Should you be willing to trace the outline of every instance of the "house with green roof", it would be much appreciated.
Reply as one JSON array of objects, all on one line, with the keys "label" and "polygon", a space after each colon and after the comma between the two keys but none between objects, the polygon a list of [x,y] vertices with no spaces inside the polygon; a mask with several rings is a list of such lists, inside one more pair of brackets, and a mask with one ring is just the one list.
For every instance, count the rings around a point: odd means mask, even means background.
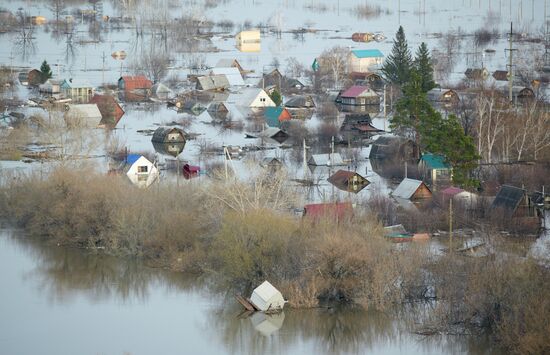
[{"label": "house with green roof", "polygon": [[449,163],[447,163],[444,156],[430,153],[424,153],[421,157],[418,166],[422,176],[424,180],[429,182],[432,187],[439,183],[445,182],[449,182],[451,178],[451,167]]},{"label": "house with green roof", "polygon": [[266,122],[269,127],[273,127],[280,128],[282,122],[291,120],[292,117],[289,111],[284,107],[266,107],[264,114],[264,118]]},{"label": "house with green roof", "polygon": [[380,50],[376,49],[364,49],[362,50],[352,50],[350,54],[349,65],[351,72],[358,73],[367,73],[372,72],[378,69],[382,64],[384,56]]}]

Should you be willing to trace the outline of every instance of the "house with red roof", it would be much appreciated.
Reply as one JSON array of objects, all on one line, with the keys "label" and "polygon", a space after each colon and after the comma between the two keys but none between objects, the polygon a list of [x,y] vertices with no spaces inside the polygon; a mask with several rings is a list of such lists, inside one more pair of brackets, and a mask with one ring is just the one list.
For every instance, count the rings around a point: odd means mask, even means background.
[{"label": "house with red roof", "polygon": [[91,98],[90,103],[97,105],[102,116],[100,126],[114,128],[118,123],[125,112],[124,111],[118,102],[113,96],[109,95],[100,95],[96,94]]},{"label": "house with red roof", "polygon": [[366,86],[362,86],[354,85],[342,93],[337,97],[336,101],[344,105],[364,106],[369,105],[380,105],[380,96],[375,92]]},{"label": "house with red roof", "polygon": [[118,86],[119,90],[124,91],[130,91],[144,89],[148,90],[152,88],[153,85],[151,81],[146,77],[142,75],[136,76],[122,76],[118,81]]},{"label": "house with red roof", "polygon": [[304,206],[303,217],[315,220],[326,218],[333,219],[339,221],[346,218],[350,218],[353,214],[353,205],[349,202],[335,202],[331,203],[325,203],[309,204]]}]

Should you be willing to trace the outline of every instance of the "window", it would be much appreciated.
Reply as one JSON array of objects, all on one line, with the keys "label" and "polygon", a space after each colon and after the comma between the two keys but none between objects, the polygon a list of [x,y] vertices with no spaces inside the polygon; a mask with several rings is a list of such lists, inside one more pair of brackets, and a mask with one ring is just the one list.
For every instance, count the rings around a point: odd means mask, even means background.
[{"label": "window", "polygon": [[138,173],[147,173],[148,171],[148,166],[138,166]]},{"label": "window", "polygon": [[260,102],[264,102],[267,100],[264,98],[260,98]]}]

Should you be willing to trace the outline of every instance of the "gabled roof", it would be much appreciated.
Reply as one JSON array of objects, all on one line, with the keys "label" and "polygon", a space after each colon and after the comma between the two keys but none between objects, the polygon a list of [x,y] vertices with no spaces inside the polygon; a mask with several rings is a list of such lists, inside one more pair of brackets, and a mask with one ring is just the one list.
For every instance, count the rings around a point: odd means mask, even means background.
[{"label": "gabled roof", "polygon": [[83,118],[90,119],[97,119],[101,120],[102,116],[97,104],[69,104],[69,114]]},{"label": "gabled roof", "polygon": [[139,75],[135,76],[123,76],[119,78],[119,82],[121,80],[125,82],[126,87],[128,90],[140,88],[150,88],[152,87],[152,83],[146,76],[142,75]]},{"label": "gabled roof", "polygon": [[344,161],[339,153],[331,153],[329,154],[313,154],[310,159],[309,158],[308,164],[312,165],[321,166],[340,166],[345,165]]},{"label": "gabled roof", "polygon": [[451,186],[441,191],[442,194],[446,196],[454,196],[460,193],[466,191],[462,189],[457,187]]},{"label": "gabled roof", "polygon": [[131,165],[135,163],[141,156],[142,155],[136,154],[129,154],[126,158],[125,163]]},{"label": "gabled roof", "polygon": [[355,98],[361,96],[378,96],[375,92],[364,86],[358,86],[354,85],[345,91],[340,95],[340,97],[347,98]]},{"label": "gabled roof", "polygon": [[513,214],[519,205],[522,199],[525,195],[525,191],[523,189],[508,185],[503,185],[498,192],[492,204],[491,209],[497,208],[501,208],[508,211],[508,213]]},{"label": "gabled roof", "polygon": [[218,67],[211,70],[212,74],[217,75],[225,75],[231,87],[232,86],[242,86],[246,85],[241,74],[238,68],[234,67]]},{"label": "gabled roof", "polygon": [[221,59],[219,59],[216,65],[217,68],[225,68],[234,67],[234,66],[238,68],[240,67],[240,63],[235,59],[223,58]]},{"label": "gabled roof", "polygon": [[[369,181],[363,177],[359,174],[355,172],[343,170],[339,170],[336,172],[327,179],[329,182],[340,189],[347,191],[359,192],[363,188],[369,184]],[[359,188],[352,188],[356,186]]]},{"label": "gabled roof", "polygon": [[353,55],[357,57],[358,58],[379,58],[383,57],[383,55],[381,51],[377,49],[367,49],[363,50],[352,50]]},{"label": "gabled roof", "polygon": [[443,156],[430,153],[426,153],[421,156],[420,162],[423,162],[428,169],[431,170],[446,170],[450,169],[450,165],[449,164],[445,162],[445,158]]},{"label": "gabled roof", "polygon": [[280,107],[266,107],[265,111],[264,112],[264,117],[268,126],[273,127],[278,127],[280,126],[280,122],[279,118],[285,109],[286,108],[278,106]]},{"label": "gabled roof", "polygon": [[315,104],[313,98],[309,95],[299,95],[289,98],[288,100],[285,104],[286,107],[295,108],[310,108],[315,107]]},{"label": "gabled roof", "polygon": [[185,141],[185,133],[182,129],[175,127],[158,127],[153,134],[151,141],[154,142],[163,143],[167,142],[167,136],[173,132],[177,132],[180,136],[180,138],[176,140],[169,142],[180,143],[184,143]]},{"label": "gabled roof", "polygon": [[208,90],[217,90],[226,89],[230,87],[229,81],[226,75],[210,75],[206,76],[202,76],[197,78],[197,89]]},{"label": "gabled roof", "polygon": [[398,186],[394,191],[392,195],[395,197],[397,197],[405,199],[410,199],[414,194],[420,187],[420,186],[424,184],[422,181],[413,179],[405,178]]},{"label": "gabled roof", "polygon": [[267,107],[271,106],[275,106],[274,102],[264,90],[260,88],[243,88],[237,93],[232,93],[228,99],[228,103],[237,105],[238,106],[243,106],[250,107],[256,99],[263,91],[267,100],[263,106]]}]

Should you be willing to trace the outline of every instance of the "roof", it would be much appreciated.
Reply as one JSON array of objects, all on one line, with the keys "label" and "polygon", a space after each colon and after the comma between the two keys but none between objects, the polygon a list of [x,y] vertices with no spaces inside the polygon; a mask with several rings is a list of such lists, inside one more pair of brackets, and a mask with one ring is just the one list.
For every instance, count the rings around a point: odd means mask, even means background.
[{"label": "roof", "polygon": [[64,80],[64,81],[62,85],[67,87],[74,88],[90,88],[94,87],[86,80],[82,79],[71,79],[73,78],[69,79]]},{"label": "roof", "polygon": [[235,65],[239,65],[238,61],[236,59],[222,58],[223,59],[219,59],[216,65],[217,68],[227,68],[232,67]]},{"label": "roof", "polygon": [[397,197],[405,199],[410,199],[418,189],[423,183],[422,181],[413,179],[405,178],[398,186],[394,191],[392,195],[395,197]]},{"label": "roof", "polygon": [[151,91],[155,94],[171,94],[172,92],[172,90],[165,85],[161,83],[157,83],[152,86]]},{"label": "roof", "polygon": [[510,213],[514,213],[517,208],[525,194],[525,192],[523,189],[508,185],[503,185],[498,192],[492,204],[491,208],[501,208],[506,210]]},{"label": "roof", "polygon": [[102,116],[97,104],[72,104],[70,105],[69,106],[69,110],[70,114],[79,116],[83,118],[97,118],[101,119],[103,117]]},{"label": "roof", "polygon": [[[402,137],[390,135],[383,135],[373,142],[369,155],[369,159],[389,159],[410,160],[413,155],[414,142],[412,140]],[[412,147],[407,147],[408,144]]]},{"label": "roof", "polygon": [[225,75],[231,87],[232,86],[242,86],[246,85],[241,74],[238,68],[236,67],[218,67],[211,70],[212,74],[217,75]]},{"label": "roof", "polygon": [[177,140],[171,141],[168,142],[176,142],[180,143],[181,142],[185,142],[185,134],[183,130],[179,128],[175,127],[158,127],[154,132],[151,141],[154,142],[158,142],[163,143],[167,141],[167,135],[175,131],[181,135],[181,138]]},{"label": "roof", "polygon": [[458,195],[456,194],[466,191],[460,188],[451,186],[441,191],[442,194],[446,196],[453,196]]},{"label": "roof", "polygon": [[142,155],[134,154],[129,154],[126,158],[125,163],[130,164],[130,165],[135,163],[141,156]]},{"label": "roof", "polygon": [[345,165],[341,156],[339,153],[333,153],[329,154],[313,154],[310,159],[309,158],[308,164],[319,166],[332,166]]},{"label": "roof", "polygon": [[339,219],[353,213],[353,207],[351,203],[347,202],[341,202],[339,203],[327,203],[309,204],[304,206],[304,217],[308,217],[317,218],[327,216]]},{"label": "roof", "polygon": [[143,75],[138,75],[136,76],[122,76],[118,81],[122,80],[124,81],[127,88],[127,89],[146,88],[150,88],[152,87],[152,83],[148,78]]},{"label": "roof", "polygon": [[424,162],[424,163],[428,169],[433,170],[446,170],[450,169],[450,165],[449,164],[445,162],[445,158],[443,156],[430,153],[426,153],[421,156],[420,162]]},{"label": "roof", "polygon": [[371,90],[368,87],[355,85],[349,88],[340,95],[340,97],[348,97],[355,98],[365,93],[365,91],[369,91],[369,96],[376,95],[374,92],[370,93]]},{"label": "roof", "polygon": [[279,127],[280,123],[279,118],[284,109],[283,107],[267,107],[264,112],[264,117],[268,126],[273,127]]},{"label": "roof", "polygon": [[202,76],[197,78],[197,89],[199,85],[202,90],[208,90],[225,89],[230,87],[230,83],[226,75],[209,75],[207,76]]},{"label": "roof", "polygon": [[[237,106],[241,105],[245,106],[250,107],[254,101],[261,93],[264,90],[260,88],[244,88],[237,93],[231,94],[228,99],[228,103],[232,103],[237,105]],[[273,102],[265,92],[266,97],[269,98],[269,102],[266,102],[264,106],[268,107],[269,106],[275,106],[274,102]]]},{"label": "roof", "polygon": [[369,181],[364,178],[356,172],[343,170],[339,170],[336,172],[327,179],[330,183],[342,190],[356,193],[360,191],[369,184]]},{"label": "roof", "polygon": [[306,108],[315,107],[315,104],[313,98],[309,95],[297,95],[299,96],[294,96],[288,99],[288,100],[285,104],[286,107],[295,108],[300,108],[304,107]]},{"label": "roof", "polygon": [[381,51],[377,49],[366,49],[362,50],[352,50],[353,55],[357,57],[358,58],[378,58],[383,57],[383,55]]}]

